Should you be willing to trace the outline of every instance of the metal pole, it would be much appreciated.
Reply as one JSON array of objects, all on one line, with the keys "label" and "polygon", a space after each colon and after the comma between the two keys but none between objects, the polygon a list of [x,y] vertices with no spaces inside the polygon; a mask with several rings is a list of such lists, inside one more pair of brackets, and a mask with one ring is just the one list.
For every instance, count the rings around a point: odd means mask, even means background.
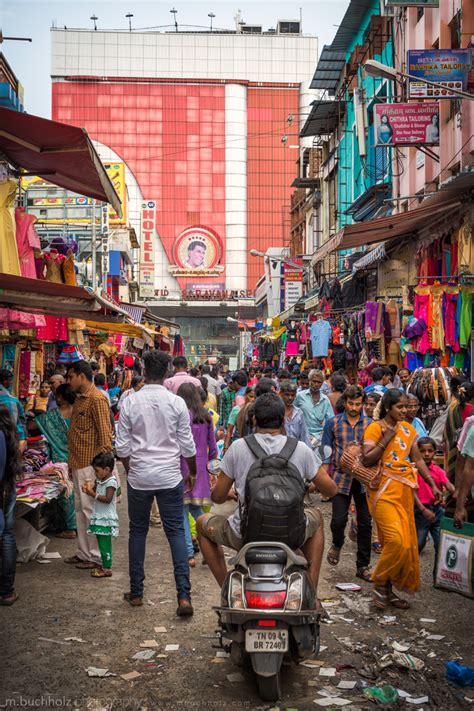
[{"label": "metal pole", "polygon": [[91,247],[92,269],[92,288],[94,292],[96,292],[97,286],[97,252],[96,231],[96,227],[95,212],[96,202],[94,198],[92,201],[92,228]]}]

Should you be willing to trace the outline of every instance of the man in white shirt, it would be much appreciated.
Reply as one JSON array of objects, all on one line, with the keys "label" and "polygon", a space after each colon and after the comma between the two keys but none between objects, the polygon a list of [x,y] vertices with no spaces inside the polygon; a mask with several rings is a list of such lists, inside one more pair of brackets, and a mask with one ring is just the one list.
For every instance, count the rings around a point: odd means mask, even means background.
[{"label": "man in white shirt", "polygon": [[161,351],[153,350],[144,355],[145,375],[145,387],[127,397],[122,406],[117,431],[116,450],[127,472],[128,511],[130,524],[129,533],[129,558],[130,592],[123,597],[133,606],[143,605],[145,546],[149,527],[152,502],[156,498],[165,533],[170,546],[173,562],[178,604],[177,614],[181,616],[192,615],[190,576],[183,521],[183,482],[179,457],[183,456],[189,466],[191,487],[196,475],[196,450],[190,425],[189,413],[184,400],[166,389],[163,382],[171,359],[169,355]]},{"label": "man in white shirt", "polygon": [[199,380],[188,373],[188,364],[187,359],[183,356],[178,356],[173,359],[174,374],[172,377],[168,378],[164,381],[164,386],[173,393],[176,394],[180,386],[185,383],[190,383],[199,388],[201,384]]},{"label": "man in white shirt", "polygon": [[[240,525],[240,509],[245,501],[245,486],[247,475],[256,458],[244,439],[239,439],[232,444],[221,461],[221,471],[210,495],[214,503],[221,504],[225,502],[233,485],[241,506],[229,518],[213,513],[205,514],[199,518],[197,524],[199,544],[204,558],[218,583],[222,586],[227,572],[222,545],[239,550],[242,545]],[[281,452],[288,438],[281,433],[285,416],[285,406],[277,394],[269,392],[262,395],[255,400],[254,413],[256,424],[256,438],[260,446],[269,454]],[[316,488],[324,495],[331,497],[337,493],[337,486],[325,471],[318,471],[319,465],[312,450],[304,442],[299,442],[289,460],[297,469],[310,486],[310,491]],[[324,546],[324,534],[321,515],[317,509],[309,507],[305,509],[306,515],[306,540],[301,549],[310,564],[309,573],[316,590],[318,581]]]}]

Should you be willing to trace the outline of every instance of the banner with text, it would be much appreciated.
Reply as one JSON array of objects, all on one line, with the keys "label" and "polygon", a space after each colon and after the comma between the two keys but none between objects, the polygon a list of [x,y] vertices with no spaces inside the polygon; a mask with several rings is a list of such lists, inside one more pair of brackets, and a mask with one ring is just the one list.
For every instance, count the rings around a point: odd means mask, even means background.
[{"label": "banner with text", "polygon": [[[472,49],[425,50],[409,50],[407,60],[407,73],[418,78],[418,81],[411,80],[409,84],[410,97],[417,98],[440,98],[444,99],[459,98],[449,90],[456,89],[466,92],[472,61]],[[423,83],[423,79],[439,84],[438,88]]]},{"label": "banner with text", "polygon": [[415,103],[379,104],[375,105],[375,113],[374,117],[376,145],[381,146],[389,146],[402,145],[407,146],[426,145],[439,146],[439,106],[437,102],[427,102],[425,103]]},{"label": "banner with text", "polygon": [[140,297],[154,297],[155,293],[154,283],[155,271],[155,249],[154,245],[156,230],[156,201],[151,200],[142,202],[141,210],[140,249],[139,282],[139,291]]},{"label": "banner with text", "polygon": [[285,258],[284,263],[284,276],[285,298],[285,310],[296,304],[302,295],[303,287],[303,260],[300,258]]}]

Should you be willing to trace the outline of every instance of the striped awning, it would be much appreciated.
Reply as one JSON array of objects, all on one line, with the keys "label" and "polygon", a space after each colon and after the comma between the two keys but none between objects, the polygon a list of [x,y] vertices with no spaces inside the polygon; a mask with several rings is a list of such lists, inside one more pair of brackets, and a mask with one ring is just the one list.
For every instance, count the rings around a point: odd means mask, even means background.
[{"label": "striped awning", "polygon": [[353,264],[352,271],[353,274],[360,270],[368,267],[375,264],[383,259],[387,256],[386,253],[385,243],[382,243],[362,256],[362,257]]},{"label": "striped awning", "polygon": [[146,310],[146,306],[142,306],[135,304],[121,303],[121,308],[127,312],[135,322],[139,324],[142,323],[143,316]]}]

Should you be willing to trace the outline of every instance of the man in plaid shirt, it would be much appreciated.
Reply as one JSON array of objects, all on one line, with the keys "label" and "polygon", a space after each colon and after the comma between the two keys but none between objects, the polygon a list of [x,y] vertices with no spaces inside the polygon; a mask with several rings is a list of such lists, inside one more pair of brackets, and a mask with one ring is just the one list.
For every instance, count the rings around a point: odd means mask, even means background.
[{"label": "man in plaid shirt", "polygon": [[245,394],[245,390],[247,386],[247,376],[245,372],[241,371],[236,371],[233,375],[231,380],[226,388],[222,391],[220,399],[220,407],[219,412],[220,418],[219,425],[227,429],[230,414],[234,406],[236,396],[239,390],[242,390],[242,394]]},{"label": "man in plaid shirt", "polygon": [[331,463],[333,467],[332,479],[338,486],[338,493],[332,498],[332,518],[331,523],[332,545],[327,555],[328,562],[332,565],[337,565],[344,542],[344,536],[351,501],[353,497],[357,513],[357,543],[356,576],[366,581],[370,580],[369,563],[370,565],[372,523],[364,487],[349,474],[341,469],[340,463],[343,452],[350,443],[362,441],[364,431],[373,420],[363,414],[365,395],[362,389],[357,386],[349,386],[342,395],[345,411],[326,422],[323,431],[321,445],[331,446],[332,452],[331,458],[323,462],[322,467],[328,469]]}]

